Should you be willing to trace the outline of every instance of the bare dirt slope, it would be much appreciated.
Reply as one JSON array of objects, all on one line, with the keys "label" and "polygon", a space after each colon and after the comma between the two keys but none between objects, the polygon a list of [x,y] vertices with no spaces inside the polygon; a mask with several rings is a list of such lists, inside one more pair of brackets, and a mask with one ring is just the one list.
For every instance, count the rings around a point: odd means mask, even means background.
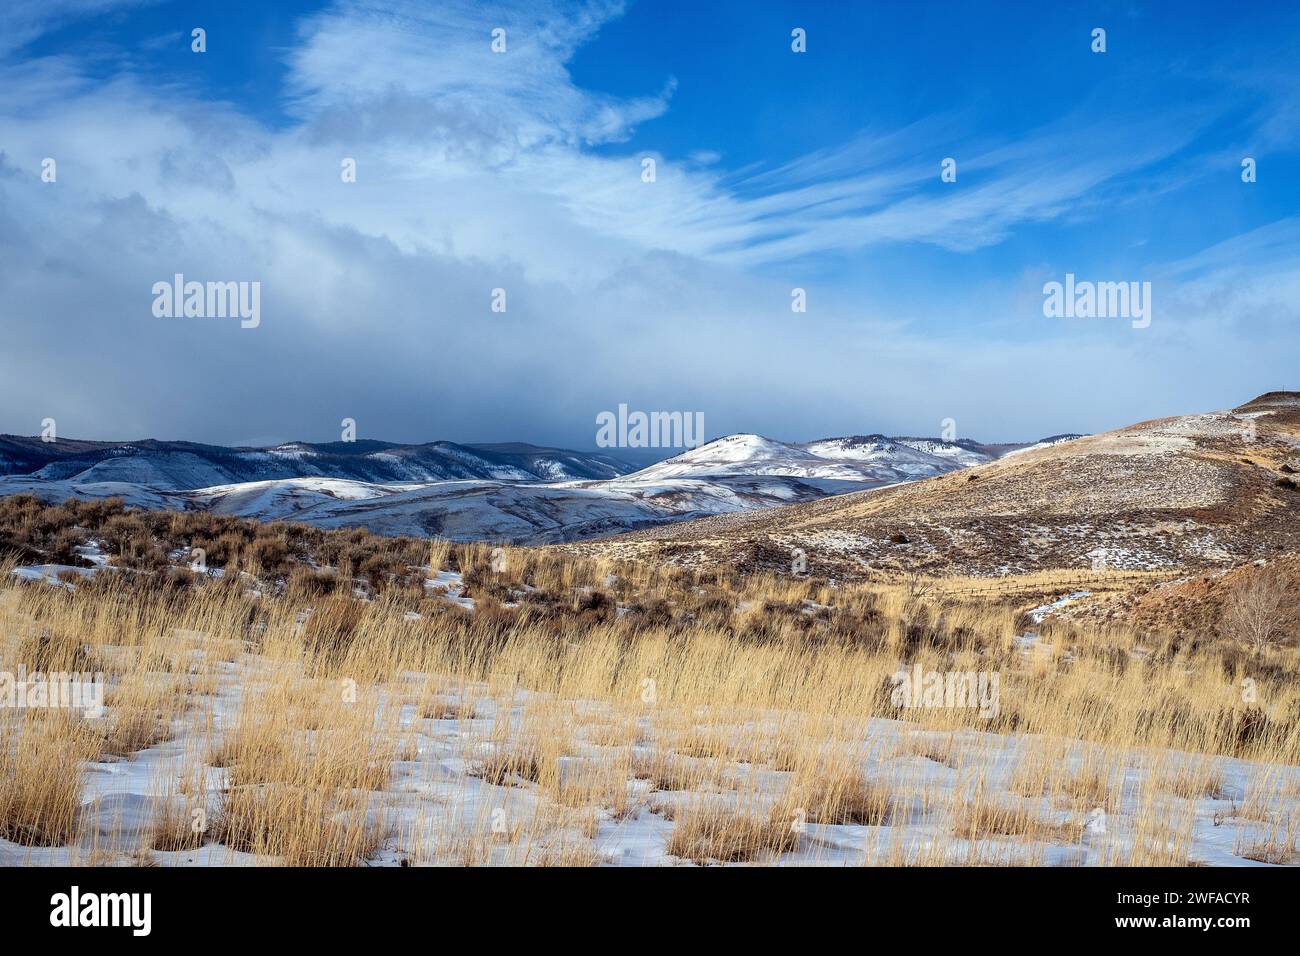
[{"label": "bare dirt slope", "polygon": [[979,467],[916,482],[755,513],[719,516],[572,546],[573,550],[670,561],[695,566],[713,564],[787,570],[803,552],[809,573],[842,578],[907,571],[941,574],[999,575],[1052,569],[1211,570],[1300,550],[1300,392],[1271,392],[1233,410],[1164,418],[1012,455]]},{"label": "bare dirt slope", "polygon": [[1234,590],[1250,579],[1269,574],[1275,574],[1285,590],[1283,600],[1286,614],[1300,613],[1300,554],[1286,554],[1268,562],[1261,560],[1243,563],[1229,570],[1218,570],[1177,577],[1151,586],[1139,585],[1094,592],[1065,604],[1053,614],[1055,618],[1082,624],[1117,624],[1130,626],[1149,633],[1182,633],[1209,637],[1222,632],[1225,609]]}]

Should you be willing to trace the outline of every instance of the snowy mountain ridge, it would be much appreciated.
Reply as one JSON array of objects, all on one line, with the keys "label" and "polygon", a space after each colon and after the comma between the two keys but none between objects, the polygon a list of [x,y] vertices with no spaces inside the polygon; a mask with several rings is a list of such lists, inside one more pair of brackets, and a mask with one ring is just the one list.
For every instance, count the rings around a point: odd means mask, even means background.
[{"label": "snowy mountain ridge", "polygon": [[139,441],[130,444],[65,440],[47,443],[35,438],[0,436],[0,475],[27,475],[50,480],[73,480],[83,483],[118,481],[150,485],[161,490],[178,491],[242,482],[310,477],[340,478],[375,483],[442,481],[473,478],[513,481],[608,479],[632,472],[634,466],[608,455],[521,444],[495,445],[465,445],[444,441],[413,445],[374,441],[320,443],[292,442],[264,448],[212,446],[186,442]]},{"label": "snowy mountain ridge", "polygon": [[0,436],[0,495],[29,493],[47,500],[120,497],[135,507],[203,510],[266,521],[293,520],[328,528],[363,527],[379,533],[543,544],[604,536],[699,517],[775,507],[930,477],[997,458],[1002,449],[1021,446],[987,446],[930,439],[891,439],[881,435],[830,438],[798,445],[744,433],[726,436],[637,471],[616,457],[521,444],[466,445],[444,442],[406,446],[377,441],[319,444],[292,442],[266,448],[234,448],[152,440],[130,443],[56,442]]}]

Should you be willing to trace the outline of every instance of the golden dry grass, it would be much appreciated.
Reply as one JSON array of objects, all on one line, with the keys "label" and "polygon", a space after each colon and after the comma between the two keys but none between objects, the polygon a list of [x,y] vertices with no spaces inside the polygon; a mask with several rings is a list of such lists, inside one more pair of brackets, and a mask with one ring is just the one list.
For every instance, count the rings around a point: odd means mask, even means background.
[{"label": "golden dry grass", "polygon": [[689,808],[674,815],[675,825],[667,847],[668,854],[701,864],[751,862],[794,849],[801,839],[794,824],[780,818],[770,818],[736,810],[701,806]]},{"label": "golden dry grass", "polygon": [[99,742],[82,723],[61,714],[32,714],[8,723],[0,743],[0,837],[26,846],[56,846],[68,843],[76,832],[84,773],[82,764],[98,752]]},{"label": "golden dry grass", "polygon": [[[258,600],[226,584],[159,592],[123,575],[74,590],[25,585],[0,591],[0,670],[36,663],[100,668],[109,681],[108,716],[99,722],[42,712],[0,714],[0,837],[31,847],[76,844],[87,761],[125,759],[178,740],[194,751],[183,788],[165,783],[145,849],[156,855],[211,844],[270,863],[355,866],[383,851],[417,862],[597,865],[607,860],[600,841],[641,812],[672,821],[666,852],[693,862],[767,862],[794,851],[819,853],[801,827],[851,825],[887,831],[918,821],[943,834],[924,844],[893,839],[864,850],[863,858],[882,863],[1034,863],[1048,846],[1078,843],[1093,810],[1114,818],[1107,863],[1183,865],[1190,861],[1191,805],[1224,795],[1217,754],[1284,768],[1300,763],[1296,650],[1271,647],[1254,665],[1256,700],[1242,698],[1240,660],[1160,649],[1147,634],[1076,629],[1055,634],[1053,655],[1027,655],[1015,643],[1017,607],[908,583],[832,588],[821,582],[768,578],[682,578],[672,571],[509,548],[495,572],[491,548],[433,544],[430,569],[454,565],[489,589],[525,583],[556,598],[502,610],[485,591],[478,614],[442,613],[435,598],[421,597],[419,619],[381,593],[373,600],[280,592],[265,582]],[[964,708],[900,709],[889,700],[891,678],[903,663],[931,670],[990,670],[1000,675],[1000,707],[990,719]],[[466,774],[489,794],[466,818],[456,797],[398,777],[397,765],[418,758],[422,739],[454,740]],[[1240,820],[1261,826],[1240,838],[1240,856],[1286,862],[1295,854],[1294,818],[1269,799],[1241,805]],[[625,607],[668,604],[671,621],[651,613],[605,614],[584,596],[602,585]],[[210,827],[191,829],[204,769],[222,779]],[[987,776],[999,740],[1020,742],[1005,781]],[[417,817],[396,823],[388,809],[393,793],[413,793],[423,802]],[[883,740],[868,723],[875,717],[909,721],[915,729]],[[1295,775],[1284,774],[1261,789],[1295,803]],[[217,720],[212,698],[240,689],[235,711]],[[1140,776],[1142,787],[1126,793],[1126,773]]]},{"label": "golden dry grass", "polygon": [[889,786],[878,780],[869,780],[860,772],[842,763],[826,763],[795,777],[784,798],[784,808],[777,814],[818,824],[883,826],[893,822],[898,811],[897,804]]}]

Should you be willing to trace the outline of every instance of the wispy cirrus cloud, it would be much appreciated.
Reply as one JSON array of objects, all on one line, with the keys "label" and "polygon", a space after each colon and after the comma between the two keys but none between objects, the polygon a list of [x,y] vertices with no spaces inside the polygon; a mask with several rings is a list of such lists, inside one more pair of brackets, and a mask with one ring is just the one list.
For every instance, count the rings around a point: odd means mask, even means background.
[{"label": "wispy cirrus cloud", "polygon": [[[565,5],[546,0],[495,4],[344,1],[302,24],[302,45],[288,54],[290,69],[288,91],[296,114],[322,132],[362,129],[373,140],[443,141],[449,148],[468,151],[479,161],[507,162],[525,153],[555,145],[574,147],[621,140],[634,125],[664,113],[673,84],[667,82],[661,95],[630,99],[601,95],[575,87],[564,65],[577,48],[592,38],[602,24],[622,13],[623,3],[597,0]],[[492,51],[489,42],[492,30],[504,30],[505,54]]]},{"label": "wispy cirrus cloud", "polygon": [[[613,158],[586,153],[581,146],[623,140],[634,127],[660,116],[670,107],[671,77],[660,96],[622,100],[578,89],[564,67],[570,56],[623,8],[621,3],[499,5],[392,3],[355,0],[309,20],[302,29],[304,45],[290,54],[290,92],[312,135],[379,145],[398,161],[433,177],[440,172],[429,159],[451,164],[442,170],[455,177],[471,166],[560,202],[578,224],[639,245],[751,268],[829,252],[850,252],[881,243],[921,242],[963,252],[1000,242],[1018,225],[1078,213],[1083,198],[1181,152],[1219,113],[1200,104],[1153,115],[1143,109],[1121,117],[1080,109],[1011,142],[981,141],[968,118],[936,115],[894,130],[869,130],[841,147],[819,150],[775,168],[736,174],[682,157],[658,156],[656,189],[647,189],[638,176],[640,155]],[[964,126],[960,191],[938,185],[939,160],[953,152],[954,128]],[[508,58],[492,53],[485,38],[497,24],[507,31]]]},{"label": "wispy cirrus cloud", "polygon": [[19,0],[0,7],[0,56],[12,53],[51,30],[76,19],[145,5],[159,0],[41,0],[37,2],[23,2]]}]

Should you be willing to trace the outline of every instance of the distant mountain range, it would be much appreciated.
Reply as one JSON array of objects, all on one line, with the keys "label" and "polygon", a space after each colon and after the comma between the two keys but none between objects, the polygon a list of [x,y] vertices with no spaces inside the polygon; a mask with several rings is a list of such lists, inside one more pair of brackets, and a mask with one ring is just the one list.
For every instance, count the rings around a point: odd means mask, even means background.
[{"label": "distant mountain range", "polygon": [[295,442],[259,449],[149,440],[115,443],[0,436],[0,494],[32,493],[46,499],[121,497],[138,507],[204,510],[268,520],[295,520],[323,527],[366,527],[378,533],[540,543],[596,537],[709,515],[772,507],[940,475],[1038,445],[984,445],[977,442],[875,435],[832,438],[802,444],[784,443],[749,433],[724,437],[640,470],[615,456],[519,444],[459,444],[448,442],[406,445],[372,440],[318,444]]},{"label": "distant mountain range", "polygon": [[149,440],[125,443],[60,440],[48,443],[36,438],[0,436],[0,475],[22,474],[44,479],[89,482],[127,482],[151,485],[161,490],[186,490],[242,482],[325,476],[373,483],[424,482],[469,479],[512,481],[608,479],[636,470],[631,464],[612,457],[516,443],[464,445],[443,441],[411,446],[372,440],[325,443],[293,442],[272,447],[230,447]]}]

